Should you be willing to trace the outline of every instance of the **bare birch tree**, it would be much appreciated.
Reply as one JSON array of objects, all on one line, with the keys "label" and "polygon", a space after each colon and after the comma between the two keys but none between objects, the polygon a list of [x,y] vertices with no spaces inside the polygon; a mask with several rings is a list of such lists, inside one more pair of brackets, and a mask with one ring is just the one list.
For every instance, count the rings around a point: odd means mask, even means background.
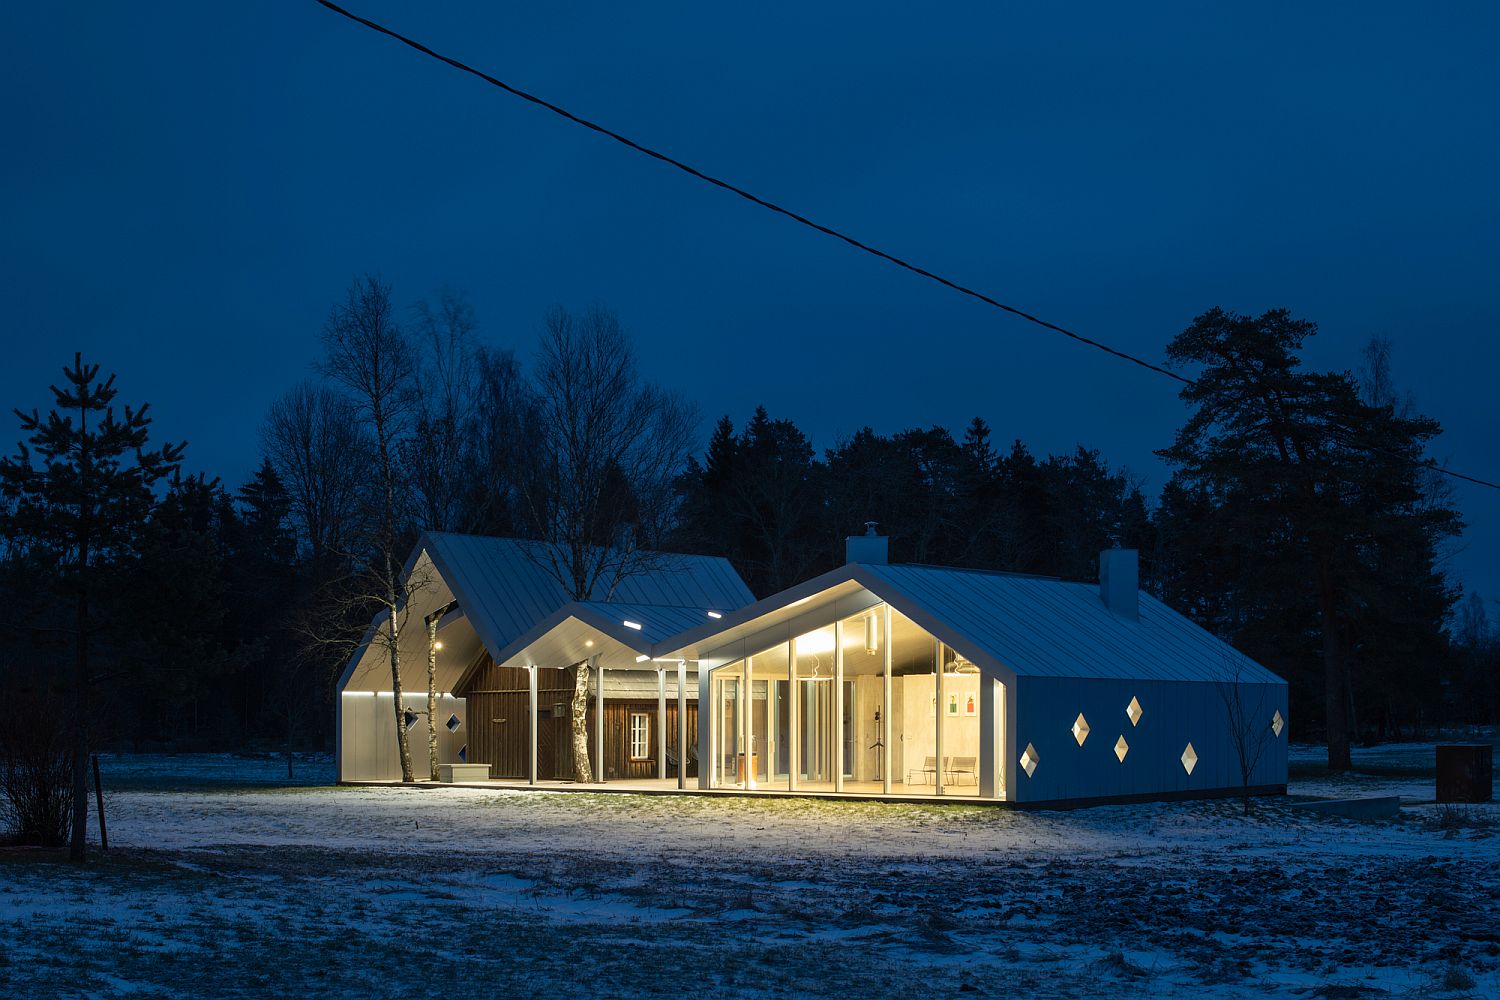
[{"label": "bare birch tree", "polygon": [[[418,522],[424,530],[451,531],[463,529],[465,488],[472,449],[469,444],[475,393],[475,348],[472,335],[476,325],[473,309],[459,292],[445,287],[434,302],[420,301],[414,309],[414,345],[419,361],[414,381],[417,396],[415,428],[402,449],[410,475]],[[429,770],[432,780],[439,780],[438,722],[437,715],[437,614],[426,619],[427,659],[427,721]]]},{"label": "bare birch tree", "polygon": [[372,275],[354,281],[343,302],[334,306],[325,324],[323,339],[327,354],[321,372],[346,392],[365,425],[371,443],[373,475],[367,475],[371,529],[357,556],[369,585],[365,595],[381,609],[385,620],[374,639],[389,654],[394,716],[403,782],[415,780],[404,714],[400,638],[412,582],[402,578],[401,532],[408,489],[400,459],[402,442],[410,429],[415,406],[413,350],[396,319],[389,285]]},{"label": "bare birch tree", "polygon": [[291,515],[316,574],[327,572],[325,561],[333,554],[347,552],[351,540],[358,535],[361,510],[361,485],[369,471],[370,443],[352,403],[327,386],[308,381],[298,385],[273,402],[262,428],[262,446],[287,493]]},{"label": "bare birch tree", "polygon": [[404,451],[420,524],[425,530],[448,531],[463,530],[465,471],[471,460],[470,433],[474,415],[478,367],[473,336],[477,325],[473,309],[460,292],[444,288],[433,302],[421,301],[414,308],[413,348],[418,361],[414,380],[417,394],[414,432],[405,444]]},{"label": "bare birch tree", "polygon": [[[624,579],[655,567],[657,555],[647,548],[663,537],[675,507],[674,481],[695,442],[696,413],[692,406],[642,379],[631,345],[615,313],[598,306],[576,315],[559,306],[546,315],[535,373],[536,462],[521,484],[534,532],[547,544],[535,547],[539,560],[574,600],[609,599]],[[587,710],[590,679],[598,658],[571,665],[575,685],[570,709],[575,780],[594,781],[588,755]]]}]

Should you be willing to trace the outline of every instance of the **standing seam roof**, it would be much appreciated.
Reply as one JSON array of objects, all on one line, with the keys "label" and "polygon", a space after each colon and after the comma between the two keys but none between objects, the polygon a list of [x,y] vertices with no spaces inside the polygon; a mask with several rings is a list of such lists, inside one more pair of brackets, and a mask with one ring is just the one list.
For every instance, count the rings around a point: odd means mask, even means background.
[{"label": "standing seam roof", "polygon": [[[985,572],[897,565],[860,565],[873,579],[870,589],[895,602],[899,593],[972,641],[1020,675],[1038,676],[1283,683],[1282,679],[1151,596],[1141,593],[1139,621],[1131,622],[1114,615],[1105,606],[1095,585]],[[891,595],[880,594],[880,582],[888,583]]]}]

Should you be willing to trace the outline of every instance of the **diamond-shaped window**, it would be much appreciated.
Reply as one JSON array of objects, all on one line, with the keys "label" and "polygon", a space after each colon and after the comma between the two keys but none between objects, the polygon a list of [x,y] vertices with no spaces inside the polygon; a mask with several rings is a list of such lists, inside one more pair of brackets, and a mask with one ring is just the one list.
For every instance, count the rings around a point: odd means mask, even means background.
[{"label": "diamond-shaped window", "polygon": [[419,715],[410,708],[404,710],[403,717],[403,721],[406,729],[410,729],[414,727],[419,720]]},{"label": "diamond-shaped window", "polygon": [[1133,726],[1137,725],[1142,717],[1144,712],[1137,698],[1133,697],[1127,707],[1126,712]]},{"label": "diamond-shaped window", "polygon": [[446,727],[450,733],[456,733],[462,724],[461,720],[454,714],[447,720]]},{"label": "diamond-shaped window", "polygon": [[1083,746],[1090,732],[1090,727],[1082,713],[1080,713],[1074,722],[1071,729],[1073,735],[1078,745]]},{"label": "diamond-shaped window", "polygon": [[1199,758],[1193,746],[1189,741],[1180,759],[1188,775],[1191,775],[1199,759]]},{"label": "diamond-shaped window", "polygon": [[1285,725],[1284,721],[1278,710],[1272,716],[1271,727],[1275,736],[1279,737]]},{"label": "diamond-shaped window", "polygon": [[463,763],[467,763],[468,748],[466,743],[459,749],[457,756],[459,762]]},{"label": "diamond-shaped window", "polygon": [[1033,775],[1039,763],[1039,756],[1036,751],[1033,744],[1028,743],[1020,759],[1021,766],[1029,778]]},{"label": "diamond-shaped window", "polygon": [[1114,747],[1115,754],[1120,762],[1123,762],[1129,750],[1128,744],[1122,734],[1118,739]]}]

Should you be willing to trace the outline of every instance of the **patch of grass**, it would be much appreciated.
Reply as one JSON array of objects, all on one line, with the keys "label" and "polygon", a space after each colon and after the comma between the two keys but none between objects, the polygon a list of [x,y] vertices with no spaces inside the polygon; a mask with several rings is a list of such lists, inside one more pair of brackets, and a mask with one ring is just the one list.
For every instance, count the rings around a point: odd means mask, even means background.
[{"label": "patch of grass", "polygon": [[1454,965],[1448,967],[1440,979],[1441,988],[1452,993],[1463,994],[1469,994],[1473,992],[1477,985],[1475,978],[1461,967]]},{"label": "patch of grass", "polygon": [[1426,824],[1430,830],[1449,832],[1467,829],[1488,829],[1494,826],[1494,819],[1486,813],[1461,804],[1444,803],[1439,805],[1426,817]]},{"label": "patch of grass", "polygon": [[1120,951],[1114,951],[1093,963],[1094,970],[1121,978],[1130,979],[1146,979],[1152,975],[1151,971],[1133,962]]}]

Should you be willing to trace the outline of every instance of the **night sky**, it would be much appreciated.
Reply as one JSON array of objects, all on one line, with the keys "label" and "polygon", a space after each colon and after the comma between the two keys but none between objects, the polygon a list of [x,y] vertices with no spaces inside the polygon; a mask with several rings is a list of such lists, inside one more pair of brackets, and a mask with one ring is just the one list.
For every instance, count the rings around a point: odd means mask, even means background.
[{"label": "night sky", "polygon": [[[1171,382],[992,311],[671,171],[303,1],[239,4],[6,4],[0,11],[4,138],[0,160],[0,403],[44,407],[47,385],[77,348],[119,374],[124,401],[150,400],[160,435],[188,439],[190,464],[237,486],[258,463],[259,422],[273,397],[310,372],[325,312],[357,273],[380,272],[406,303],[451,284],[470,294],[487,340],[529,357],[546,307],[606,302],[623,316],[650,377],[700,403],[705,430],[722,413],[741,423],[758,403],[797,422],[823,448],[867,424],[882,432],[986,417],[1002,444],[1020,437],[1038,454],[1089,444],[1159,488],[1167,473],[1154,456],[1186,414]],[[842,5],[403,4],[352,0],[357,11],[780,202],[1066,326],[1158,361],[1171,337],[1211,305],[1249,313],[1280,305],[1321,324],[1308,364],[1352,369],[1372,334],[1394,340],[1397,381],[1448,429],[1434,453],[1457,469],[1500,480],[1496,277],[1500,275],[1500,74],[1494,54],[1500,8],[1476,4],[1094,5]],[[1500,598],[1500,492],[1455,486],[1470,528],[1451,565],[1470,588]]]}]

